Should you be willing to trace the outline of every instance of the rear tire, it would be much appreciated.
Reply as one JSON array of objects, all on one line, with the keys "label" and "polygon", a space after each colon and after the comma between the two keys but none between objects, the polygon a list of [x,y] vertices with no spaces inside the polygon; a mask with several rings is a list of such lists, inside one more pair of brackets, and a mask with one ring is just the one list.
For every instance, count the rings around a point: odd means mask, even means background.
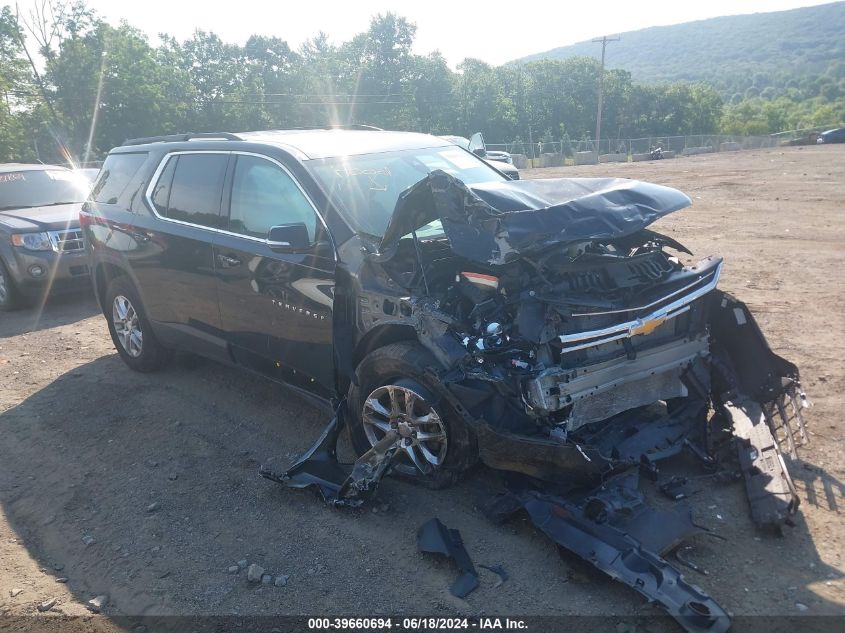
[{"label": "rear tire", "polygon": [[13,281],[4,263],[0,259],[0,311],[11,311],[19,309],[23,306],[23,302],[18,290]]},{"label": "rear tire", "polygon": [[399,342],[374,350],[361,361],[356,370],[356,378],[350,387],[348,398],[350,438],[358,455],[364,454],[390,428],[398,430],[406,445],[394,457],[393,472],[401,477],[435,489],[449,486],[477,461],[477,444],[474,436],[462,418],[442,395],[443,386],[436,383],[425,372],[426,367],[439,367],[435,358],[419,344],[414,342]]},{"label": "rear tire", "polygon": [[133,370],[141,372],[152,372],[163,368],[172,358],[172,351],[160,344],[154,334],[145,313],[144,307],[133,284],[125,277],[118,277],[109,284],[106,292],[104,310],[113,344],[124,362]]}]

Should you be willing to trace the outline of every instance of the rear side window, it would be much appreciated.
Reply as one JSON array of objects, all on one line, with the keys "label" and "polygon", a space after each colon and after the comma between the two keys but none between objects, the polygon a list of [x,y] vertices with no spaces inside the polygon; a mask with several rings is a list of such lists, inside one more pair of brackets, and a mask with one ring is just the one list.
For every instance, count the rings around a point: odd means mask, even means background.
[{"label": "rear side window", "polygon": [[101,169],[89,197],[95,202],[109,204],[116,204],[119,198],[147,158],[147,153],[122,153],[109,155],[106,159]]},{"label": "rear side window", "polygon": [[157,213],[163,217],[167,217],[167,212],[171,186],[176,165],[178,161],[178,157],[171,157],[162,171],[154,188],[151,196],[153,204]]},{"label": "rear side window", "polygon": [[220,209],[223,185],[228,159],[227,154],[181,154],[170,158],[152,192],[152,200],[158,214],[169,219],[212,228],[221,228]]}]

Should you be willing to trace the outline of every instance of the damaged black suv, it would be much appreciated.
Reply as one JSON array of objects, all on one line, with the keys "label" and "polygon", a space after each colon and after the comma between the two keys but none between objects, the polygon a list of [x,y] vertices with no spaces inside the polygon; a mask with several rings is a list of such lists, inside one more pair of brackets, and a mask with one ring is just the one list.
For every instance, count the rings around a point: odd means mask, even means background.
[{"label": "damaged black suv", "polygon": [[[802,403],[796,367],[772,353],[745,305],[716,289],[723,263],[718,256],[685,265],[686,247],[648,227],[656,219],[690,205],[689,197],[668,187],[621,179],[593,178],[510,181],[468,151],[426,134],[334,129],[168,136],[130,141],[110,152],[82,214],[94,285],[118,353],[131,368],[147,372],[162,367],[177,348],[257,371],[335,405],[348,424],[355,449],[362,455],[390,437],[394,470],[434,486],[446,485],[476,462],[549,481],[602,478],[635,464],[648,471],[659,460],[687,448],[707,459],[706,430],[714,406],[726,417],[733,403],[748,416],[755,430],[762,419],[773,437],[796,416],[777,414]],[[770,511],[780,520],[798,503],[785,469],[766,458],[768,447],[751,438],[758,454],[747,472],[775,482],[781,504]]]}]

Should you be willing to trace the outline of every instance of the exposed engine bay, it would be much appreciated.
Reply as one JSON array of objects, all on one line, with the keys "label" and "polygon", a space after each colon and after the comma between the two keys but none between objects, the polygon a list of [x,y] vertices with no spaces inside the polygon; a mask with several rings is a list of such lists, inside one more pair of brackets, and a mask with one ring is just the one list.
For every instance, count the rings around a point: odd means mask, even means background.
[{"label": "exposed engine bay", "polygon": [[383,268],[398,281],[414,286],[427,283],[434,291],[413,303],[413,310],[434,331],[443,332],[430,340],[433,353],[463,375],[463,385],[477,394],[470,406],[490,423],[525,432],[535,425],[562,440],[575,430],[636,407],[689,396],[683,376],[693,374],[707,387],[707,371],[700,365],[709,348],[704,296],[716,286],[721,266],[720,258],[705,259],[694,266],[683,266],[677,257],[664,250],[665,240],[656,233],[646,231],[623,240],[577,243],[534,259],[525,258],[494,269],[485,269],[437,252],[443,245],[432,242],[419,244],[423,258],[431,258],[425,271],[398,271],[386,263]]},{"label": "exposed engine bay", "polygon": [[[797,512],[798,498],[785,461],[806,438],[802,411],[807,405],[796,366],[772,352],[746,305],[717,288],[724,261],[714,256],[685,264],[691,252],[676,240],[647,228],[656,219],[691,204],[684,194],[659,185],[607,179],[531,181],[468,187],[444,172],[434,172],[402,195],[381,242],[362,241],[363,260],[356,276],[354,326],[358,332],[383,331],[414,338],[438,361],[427,368],[440,399],[471,429],[481,463],[526,478],[510,499],[559,544],[581,556],[606,546],[609,558],[595,565],[666,607],[687,630],[727,630],[726,615],[698,588],[677,584],[678,593],[667,599],[666,588],[643,579],[652,572],[618,563],[633,552],[667,575],[677,574],[661,556],[671,540],[651,548],[625,528],[600,526],[614,514],[592,515],[588,501],[599,498],[609,507],[628,505],[638,482],[617,486],[623,473],[638,472],[656,482],[660,477],[658,462],[686,450],[707,473],[730,469],[745,482],[753,519],[760,528],[779,529]],[[317,486],[332,505],[358,505],[373,493],[387,463],[408,440],[389,430],[362,459],[367,468],[347,468],[333,480],[325,466],[345,409],[340,396],[331,430],[289,470],[265,469],[262,475],[293,487]],[[637,512],[649,523],[656,515],[637,500]]]}]

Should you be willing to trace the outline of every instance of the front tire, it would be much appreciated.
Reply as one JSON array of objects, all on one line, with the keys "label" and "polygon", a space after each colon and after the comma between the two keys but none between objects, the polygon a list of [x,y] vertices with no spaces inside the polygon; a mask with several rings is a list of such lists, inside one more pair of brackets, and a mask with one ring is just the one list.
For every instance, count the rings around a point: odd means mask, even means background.
[{"label": "front tire", "polygon": [[172,351],[161,345],[156,338],[146,317],[144,307],[135,288],[126,277],[118,277],[110,283],[107,290],[104,310],[113,344],[124,362],[133,370],[141,372],[152,372],[162,368],[172,359]]},{"label": "front tire", "polygon": [[0,311],[10,311],[18,309],[22,306],[22,301],[19,293],[4,263],[0,259]]},{"label": "front tire", "polygon": [[359,455],[367,451],[390,429],[398,431],[403,444],[393,461],[393,471],[401,477],[421,483],[431,488],[442,488],[450,485],[478,459],[475,439],[461,417],[441,394],[444,387],[435,383],[425,372],[427,367],[438,367],[437,361],[427,350],[417,343],[399,342],[377,349],[363,359],[356,370],[356,379],[350,387],[348,399],[350,434],[353,446]]}]

